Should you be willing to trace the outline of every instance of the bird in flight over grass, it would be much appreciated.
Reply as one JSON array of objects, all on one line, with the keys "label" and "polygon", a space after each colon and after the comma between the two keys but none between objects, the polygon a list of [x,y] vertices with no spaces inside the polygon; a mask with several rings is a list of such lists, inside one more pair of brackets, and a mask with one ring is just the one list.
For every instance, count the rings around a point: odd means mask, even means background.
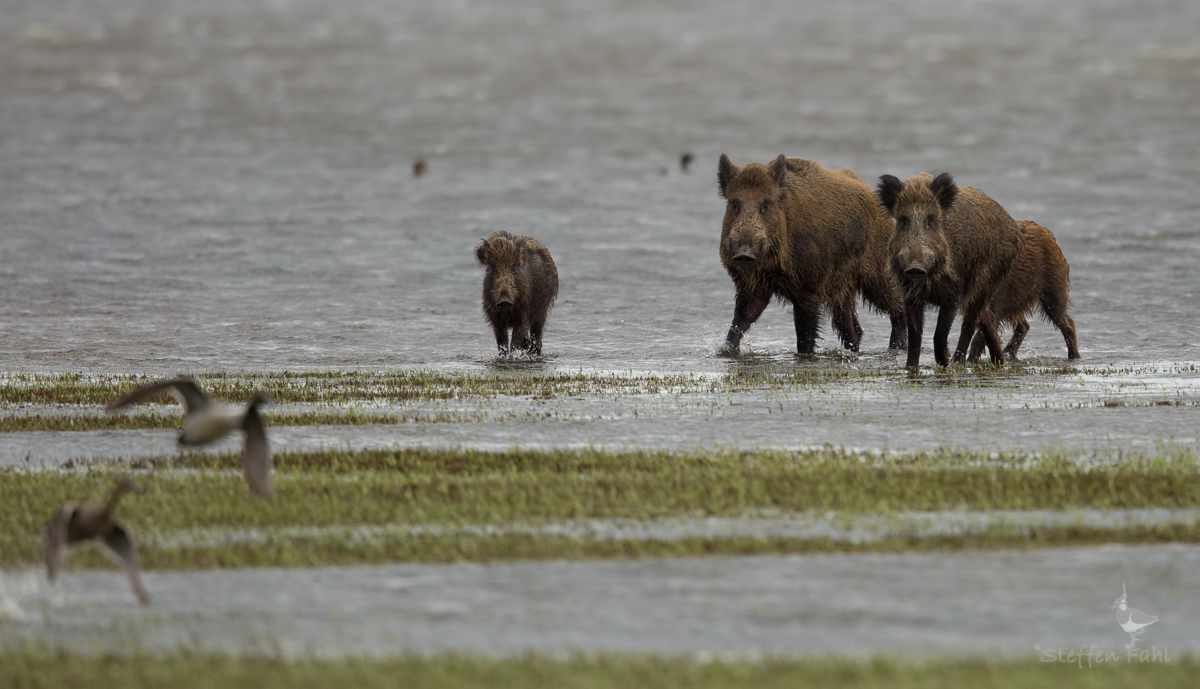
[{"label": "bird in flight over grass", "polygon": [[142,605],[149,605],[149,597],[141,582],[135,546],[127,526],[113,517],[113,511],[123,495],[128,492],[139,492],[134,483],[129,478],[121,478],[105,502],[68,502],[52,515],[45,525],[44,531],[45,547],[45,562],[49,580],[54,583],[60,568],[63,552],[68,546],[91,541],[97,542],[105,553],[126,571],[134,593]]},{"label": "bird in flight over grass", "polygon": [[273,495],[272,460],[264,426],[258,408],[269,400],[264,393],[258,392],[245,404],[231,404],[215,399],[202,390],[194,380],[187,378],[178,378],[157,382],[138,389],[110,404],[108,408],[110,412],[169,393],[183,404],[184,417],[178,443],[184,446],[202,445],[218,441],[234,431],[242,431],[244,438],[242,462],[248,484],[253,492],[260,497],[269,498]]}]

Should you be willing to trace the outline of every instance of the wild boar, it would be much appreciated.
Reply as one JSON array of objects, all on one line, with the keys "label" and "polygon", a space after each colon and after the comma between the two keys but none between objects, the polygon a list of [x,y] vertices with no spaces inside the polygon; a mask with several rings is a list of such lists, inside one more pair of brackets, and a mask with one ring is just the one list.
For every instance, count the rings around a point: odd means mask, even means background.
[{"label": "wild boar", "polygon": [[[1067,312],[1070,303],[1069,290],[1069,266],[1051,231],[1035,222],[1018,221],[1024,230],[1023,245],[1008,276],[993,294],[987,316],[1013,326],[1013,335],[1002,353],[1012,362],[1018,361],[1018,352],[1030,326],[1025,316],[1039,306],[1043,316],[1057,327],[1065,339],[1069,359],[1079,359],[1075,322]],[[985,346],[985,337],[978,331],[972,341],[968,361],[978,361]]]},{"label": "wild boar", "polygon": [[863,337],[854,303],[860,292],[867,303],[889,315],[892,325],[889,348],[905,347],[903,302],[897,281],[889,269],[887,248],[892,224],[870,189],[852,170],[833,171],[807,159],[779,157],[767,165],[752,162],[739,169],[723,154],[718,165],[718,185],[726,207],[719,250],[721,261],[735,285],[735,311],[723,351],[736,355],[743,335],[760,316],[773,297],[792,303],[798,353],[813,354],[819,333],[821,309],[827,306],[844,348],[857,352]]},{"label": "wild boar", "polygon": [[[547,248],[537,240],[530,237],[499,231],[479,244],[474,252],[478,261],[485,269],[482,293],[482,306],[485,315],[492,325],[500,355],[505,356],[513,349],[525,350],[528,354],[541,354],[544,325],[558,292],[558,276],[555,264]],[[511,348],[509,337],[511,329]]]},{"label": "wild boar", "polygon": [[958,309],[963,311],[962,329],[954,357],[956,363],[964,362],[972,335],[980,325],[994,364],[1003,360],[993,318],[980,321],[996,289],[1007,276],[1022,246],[1022,229],[997,202],[973,187],[958,187],[948,172],[935,177],[923,172],[903,182],[891,175],[881,176],[877,191],[880,202],[896,222],[890,246],[892,268],[904,292],[908,342],[907,367],[919,366],[925,306],[931,304],[940,307],[934,335],[935,360],[940,367],[949,365],[948,336]]}]

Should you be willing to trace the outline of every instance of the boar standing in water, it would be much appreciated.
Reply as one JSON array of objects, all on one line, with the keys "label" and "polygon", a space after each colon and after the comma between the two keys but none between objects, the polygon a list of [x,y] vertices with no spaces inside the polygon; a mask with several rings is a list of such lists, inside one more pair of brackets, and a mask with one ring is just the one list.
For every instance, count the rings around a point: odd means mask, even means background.
[{"label": "boar standing in water", "polygon": [[799,354],[814,353],[822,307],[828,306],[843,346],[857,352],[862,335],[854,302],[860,291],[866,302],[890,316],[892,325],[889,347],[897,350],[905,346],[903,299],[889,267],[887,247],[892,225],[869,187],[852,170],[833,171],[809,160],[780,156],[767,165],[752,162],[739,169],[723,154],[719,160],[718,179],[721,196],[727,200],[720,246],[721,261],[735,285],[735,314],[726,338],[725,353],[736,354],[744,333],[760,316],[774,296],[792,303]]},{"label": "boar standing in water", "polygon": [[558,289],[558,276],[556,267],[547,248],[535,239],[500,231],[480,243],[476,249],[476,259],[486,268],[482,296],[483,311],[492,325],[500,355],[506,355],[510,352],[509,329],[512,331],[511,347],[536,355],[541,353],[543,330],[548,313],[556,297]]},{"label": "boar standing in water", "polygon": [[[1018,360],[1017,353],[1030,326],[1025,316],[1040,306],[1042,314],[1058,328],[1065,339],[1069,359],[1079,359],[1075,323],[1067,311],[1069,304],[1069,266],[1052,233],[1046,228],[1031,221],[1018,221],[1024,230],[1024,242],[1007,278],[996,290],[984,318],[993,318],[1000,322],[1012,325],[1013,334],[1003,353],[1012,363]],[[981,330],[975,335],[970,348],[969,361],[978,361],[985,346],[985,340]]]},{"label": "boar standing in water", "polygon": [[934,335],[935,358],[939,366],[949,365],[948,336],[958,309],[963,308],[963,324],[953,362],[964,363],[971,338],[980,325],[994,364],[1003,362],[994,319],[982,317],[994,292],[1007,276],[1022,246],[1022,229],[998,203],[973,187],[958,187],[948,172],[935,177],[923,172],[903,182],[891,175],[881,176],[877,191],[880,202],[896,221],[890,247],[892,267],[904,290],[908,343],[907,367],[919,366],[925,306],[931,304],[940,307]]}]

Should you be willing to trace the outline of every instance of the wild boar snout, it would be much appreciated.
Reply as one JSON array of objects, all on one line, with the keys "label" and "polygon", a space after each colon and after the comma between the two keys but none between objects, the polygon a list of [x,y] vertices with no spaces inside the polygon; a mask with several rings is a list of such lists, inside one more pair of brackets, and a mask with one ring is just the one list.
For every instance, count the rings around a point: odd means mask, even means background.
[{"label": "wild boar snout", "polygon": [[506,312],[512,309],[516,300],[516,291],[513,285],[503,284],[510,281],[499,281],[492,293],[492,308],[497,311],[502,312]]},{"label": "wild boar snout", "polygon": [[752,232],[742,232],[741,233],[731,234],[728,240],[726,249],[728,255],[734,266],[745,269],[750,269],[755,267],[763,256],[762,242],[758,241]]},{"label": "wild boar snout", "polygon": [[732,257],[732,260],[738,265],[742,267],[751,267],[758,262],[757,254],[751,246],[747,245],[743,245],[738,247]]},{"label": "wild boar snout", "polygon": [[930,248],[915,241],[910,241],[901,246],[895,253],[895,264],[900,270],[906,280],[918,281],[927,277],[934,264],[934,253]]}]

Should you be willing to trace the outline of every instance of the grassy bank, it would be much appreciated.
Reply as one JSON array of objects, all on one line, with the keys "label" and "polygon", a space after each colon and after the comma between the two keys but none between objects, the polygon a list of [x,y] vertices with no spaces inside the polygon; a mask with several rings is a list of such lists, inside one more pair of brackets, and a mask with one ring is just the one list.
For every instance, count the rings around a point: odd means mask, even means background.
[{"label": "grassy bank", "polygon": [[[612,396],[674,392],[717,392],[774,385],[799,385],[809,381],[828,381],[865,375],[852,369],[810,370],[781,376],[759,371],[741,375],[707,376],[692,374],[540,373],[517,369],[512,371],[466,372],[423,370],[400,370],[388,372],[294,372],[196,375],[196,379],[210,394],[229,399],[248,399],[255,391],[264,391],[279,403],[343,403],[366,400],[401,402],[417,400],[474,399],[513,396],[551,397],[558,396]],[[0,378],[0,404],[54,404],[89,405],[105,404],[158,378],[136,375],[70,374],[14,374]]]},{"label": "grassy bank", "polygon": [[[824,539],[768,538],[599,539],[511,529],[481,534],[464,527],[555,524],[577,520],[736,516],[755,512],[873,514],[920,511],[1148,508],[1200,508],[1197,458],[1188,451],[1162,451],[1159,455],[1087,458],[1063,454],[1032,456],[947,451],[880,457],[830,449],[804,452],[739,452],[477,451],[416,449],[387,451],[280,453],[277,457],[277,498],[271,502],[251,499],[233,455],[190,454],[139,461],[132,471],[144,492],[127,497],[120,512],[136,532],[167,535],[192,530],[255,530],[268,536],[253,543],[224,542],[185,548],[163,546],[163,539],[146,539],[142,559],[147,567],[177,568],[227,566],[339,564],[357,562],[616,557],[761,552],[808,552],[1056,545],[1074,543],[1200,541],[1194,524],[1109,528],[984,529],[969,535],[941,538],[895,536],[863,544]],[[101,498],[126,466],[92,462],[64,472],[0,470],[0,567],[36,564],[41,525],[53,509],[70,499]],[[353,538],[319,529],[387,526],[430,527],[421,532],[376,533]],[[73,559],[75,566],[104,566],[99,556]]]},{"label": "grassy bank", "polygon": [[[86,413],[82,414],[34,414],[10,416],[0,416],[0,433],[155,429],[179,429],[182,419],[179,414],[117,414]],[[292,412],[264,411],[263,417],[267,427],[392,425],[416,423],[457,423],[481,421],[485,418],[483,414],[474,412],[378,413],[350,408],[345,410]],[[525,418],[511,411],[508,416],[512,418]]]},{"label": "grassy bank", "polygon": [[[960,367],[915,376],[897,367],[846,366],[819,359],[790,365],[750,360],[730,363],[727,372],[719,374],[675,373],[544,372],[517,364],[488,371],[447,371],[412,369],[377,372],[351,371],[204,373],[194,376],[208,392],[226,399],[248,399],[255,391],[266,391],[278,403],[345,403],[368,400],[394,402],[458,399],[485,399],[508,396],[543,398],[568,396],[607,397],[647,394],[712,394],[767,390],[807,390],[827,384],[857,380],[874,380],[909,385],[973,388],[1014,384],[1028,385],[1033,377],[1081,374],[1113,375],[1114,369],[995,367],[984,365],[970,368]],[[128,374],[49,373],[0,375],[0,405],[105,405],[136,388],[161,378]]]},{"label": "grassy bank", "polygon": [[1006,661],[954,660],[907,662],[879,658],[867,660],[819,659],[703,662],[688,658],[644,656],[609,656],[554,659],[538,656],[509,659],[491,659],[451,655],[386,659],[313,660],[245,659],[188,653],[167,657],[139,656],[124,658],[19,650],[0,653],[0,685],[33,689],[56,687],[216,687],[265,689],[271,687],[536,687],[592,689],[613,688],[753,688],[838,687],[852,689],[984,689],[1018,687],[1033,689],[1125,689],[1132,686],[1152,686],[1162,689],[1193,687],[1200,664],[1187,657],[1172,663],[1122,662],[1079,666],[1066,663],[1044,663],[1034,659]]}]

